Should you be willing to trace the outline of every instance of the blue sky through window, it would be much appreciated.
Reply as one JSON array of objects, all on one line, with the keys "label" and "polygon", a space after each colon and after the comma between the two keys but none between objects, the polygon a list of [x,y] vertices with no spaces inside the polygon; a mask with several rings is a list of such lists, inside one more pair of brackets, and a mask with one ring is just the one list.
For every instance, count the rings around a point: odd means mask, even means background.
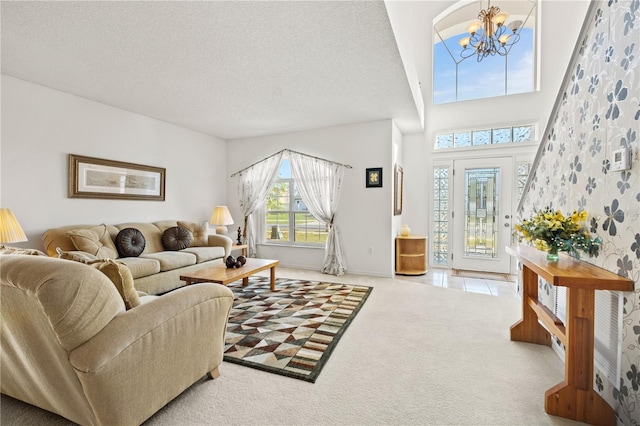
[{"label": "blue sky through window", "polygon": [[497,55],[485,58],[478,63],[475,56],[462,60],[460,53],[463,49],[457,42],[467,34],[460,34],[434,44],[433,71],[433,103],[437,104],[530,92],[534,90],[534,31],[529,28],[522,28],[520,34],[520,40],[513,46],[506,57]]},{"label": "blue sky through window", "polygon": [[278,178],[283,179],[290,179],[292,176],[291,171],[291,167],[288,159],[284,157],[281,161],[279,170],[278,174]]}]

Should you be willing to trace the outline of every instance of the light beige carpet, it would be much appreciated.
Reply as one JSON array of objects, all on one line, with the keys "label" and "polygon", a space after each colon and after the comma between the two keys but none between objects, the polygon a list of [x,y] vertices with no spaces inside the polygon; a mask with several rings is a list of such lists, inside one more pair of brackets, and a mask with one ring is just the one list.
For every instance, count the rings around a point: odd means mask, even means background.
[{"label": "light beige carpet", "polygon": [[[222,363],[220,379],[199,381],[148,420],[148,425],[378,425],[571,425],[579,423],[547,415],[543,407],[543,392],[563,379],[564,366],[550,348],[509,341],[509,326],[520,318],[520,300],[471,293],[405,281],[349,275],[330,277],[331,281],[375,287],[371,295],[342,338],[315,384],[227,363]],[[2,395],[0,421],[2,425],[46,425],[68,424],[64,419]],[[279,267],[278,275],[302,279],[327,279],[327,275]]]}]

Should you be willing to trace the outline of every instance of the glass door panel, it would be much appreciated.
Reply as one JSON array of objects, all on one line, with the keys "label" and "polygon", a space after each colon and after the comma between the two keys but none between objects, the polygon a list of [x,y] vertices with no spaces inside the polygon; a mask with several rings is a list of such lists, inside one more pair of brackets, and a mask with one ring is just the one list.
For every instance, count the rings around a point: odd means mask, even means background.
[{"label": "glass door panel", "polygon": [[491,159],[454,160],[454,174],[452,267],[458,269],[506,273],[510,273],[511,259],[504,249],[511,242],[511,195],[514,191],[512,158],[495,158]]},{"label": "glass door panel", "polygon": [[498,246],[499,228],[495,225],[498,221],[499,205],[499,185],[500,168],[495,168],[465,169],[465,222],[464,255],[479,258],[487,258],[494,259],[498,257],[497,250]]}]

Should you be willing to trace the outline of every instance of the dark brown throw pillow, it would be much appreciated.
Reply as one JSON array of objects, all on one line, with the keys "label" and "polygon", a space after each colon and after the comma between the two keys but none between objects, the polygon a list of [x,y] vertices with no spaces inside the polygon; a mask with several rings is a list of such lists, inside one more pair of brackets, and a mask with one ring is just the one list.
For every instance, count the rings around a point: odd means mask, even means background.
[{"label": "dark brown throw pillow", "polygon": [[184,249],[190,247],[192,237],[190,231],[183,227],[179,226],[175,226],[165,230],[162,236],[162,242],[165,249],[171,251],[176,251]]},{"label": "dark brown throw pillow", "polygon": [[146,241],[142,233],[138,229],[132,228],[124,228],[116,235],[116,247],[120,257],[138,257],[144,250],[146,245]]}]

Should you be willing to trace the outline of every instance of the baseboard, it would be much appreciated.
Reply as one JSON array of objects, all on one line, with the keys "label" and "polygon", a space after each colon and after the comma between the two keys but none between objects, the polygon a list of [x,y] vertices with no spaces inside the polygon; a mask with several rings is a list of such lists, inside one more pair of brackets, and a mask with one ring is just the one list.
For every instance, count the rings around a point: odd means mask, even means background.
[{"label": "baseboard", "polygon": [[[346,275],[353,274],[384,278],[394,278],[394,274],[385,274],[368,271],[352,270],[348,269],[345,274]],[[299,265],[287,263],[280,262],[279,267],[297,269],[310,271],[321,272],[320,267],[316,268],[309,267],[308,265]]]}]

